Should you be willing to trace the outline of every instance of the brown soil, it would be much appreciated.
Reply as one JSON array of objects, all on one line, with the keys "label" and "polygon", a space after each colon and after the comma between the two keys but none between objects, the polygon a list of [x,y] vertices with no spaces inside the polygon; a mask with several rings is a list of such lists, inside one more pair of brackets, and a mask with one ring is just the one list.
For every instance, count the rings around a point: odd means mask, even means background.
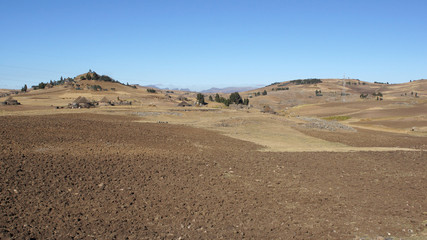
[{"label": "brown soil", "polygon": [[211,239],[215,238],[236,239],[352,239],[356,237],[396,236],[403,237],[422,231],[427,205],[425,196],[427,167],[425,154],[418,152],[290,153],[258,152],[258,145],[223,136],[211,131],[167,124],[135,123],[124,117],[68,114],[62,115],[19,117],[0,117],[0,239],[14,238],[19,239],[151,239]]},{"label": "brown soil", "polygon": [[362,121],[353,123],[353,124],[362,125],[379,125],[391,128],[402,129],[408,129],[408,131],[413,127],[427,127],[427,120],[417,120],[405,119],[401,119],[399,120],[392,120],[372,121]]},{"label": "brown soil", "polygon": [[356,147],[398,147],[402,148],[427,149],[427,137],[412,136],[405,134],[393,133],[376,131],[364,129],[356,128],[358,132],[334,132],[318,130],[306,129],[298,126],[297,130],[307,135],[318,138],[328,141],[333,142],[337,142]]}]

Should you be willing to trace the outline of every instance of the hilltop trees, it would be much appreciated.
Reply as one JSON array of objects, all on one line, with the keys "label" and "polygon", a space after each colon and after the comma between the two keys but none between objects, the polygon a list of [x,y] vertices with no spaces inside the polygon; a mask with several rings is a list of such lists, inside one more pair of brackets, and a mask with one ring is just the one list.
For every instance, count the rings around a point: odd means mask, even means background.
[{"label": "hilltop trees", "polygon": [[323,82],[319,79],[315,78],[310,78],[312,79],[303,79],[293,80],[289,82],[292,83],[296,85],[309,84],[314,84],[321,83]]},{"label": "hilltop trees", "polygon": [[22,86],[21,92],[27,92],[27,85],[25,84],[23,88]]},{"label": "hilltop trees", "polygon": [[215,96],[215,102],[223,103],[224,105],[228,106],[233,103],[236,104],[250,105],[249,104],[249,98],[243,99],[242,98],[238,92],[233,92],[235,93],[231,93],[230,97],[227,99],[223,97],[222,97],[217,93]]}]

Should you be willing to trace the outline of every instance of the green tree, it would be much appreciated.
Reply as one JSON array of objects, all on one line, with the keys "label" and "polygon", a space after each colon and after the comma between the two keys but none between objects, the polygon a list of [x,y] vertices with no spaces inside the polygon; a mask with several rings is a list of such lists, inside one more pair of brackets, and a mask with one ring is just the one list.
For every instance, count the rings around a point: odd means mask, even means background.
[{"label": "green tree", "polygon": [[196,98],[197,98],[198,103],[204,105],[206,104],[204,97],[204,95],[200,93],[198,93]]},{"label": "green tree", "polygon": [[235,92],[231,94],[229,100],[230,98],[230,102],[233,103],[238,104],[242,104],[243,102],[243,101],[239,93],[237,92]]},{"label": "green tree", "polygon": [[265,89],[262,93],[262,95],[267,95],[267,91]]},{"label": "green tree", "polygon": [[249,99],[247,98],[246,97],[243,101],[244,106],[245,105],[249,105]]},{"label": "green tree", "polygon": [[27,85],[25,84],[23,88],[22,86],[21,92],[27,92]]},{"label": "green tree", "polygon": [[95,72],[93,72],[93,77],[91,77],[95,80],[99,80],[100,76]]},{"label": "green tree", "polygon": [[215,102],[221,102],[221,99],[218,93],[216,93],[215,98]]},{"label": "green tree", "polygon": [[209,101],[213,101],[213,99],[212,95],[209,95]]},{"label": "green tree", "polygon": [[40,89],[44,89],[46,86],[46,84],[42,82],[40,84],[39,82],[38,88]]},{"label": "green tree", "polygon": [[230,99],[224,99],[223,103],[227,106],[229,106],[231,103]]}]

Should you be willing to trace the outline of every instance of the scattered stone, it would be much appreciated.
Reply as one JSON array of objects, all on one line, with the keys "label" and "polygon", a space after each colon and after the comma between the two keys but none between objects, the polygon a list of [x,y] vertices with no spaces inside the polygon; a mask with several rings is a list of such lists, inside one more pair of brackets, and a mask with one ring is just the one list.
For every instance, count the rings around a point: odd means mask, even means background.
[{"label": "scattered stone", "polygon": [[306,121],[306,123],[302,125],[304,126],[302,127],[308,128],[312,128],[330,131],[336,131],[341,130],[346,131],[357,132],[357,130],[349,126],[340,123],[336,121],[329,121],[321,119],[316,118],[302,117],[297,117],[300,119]]}]

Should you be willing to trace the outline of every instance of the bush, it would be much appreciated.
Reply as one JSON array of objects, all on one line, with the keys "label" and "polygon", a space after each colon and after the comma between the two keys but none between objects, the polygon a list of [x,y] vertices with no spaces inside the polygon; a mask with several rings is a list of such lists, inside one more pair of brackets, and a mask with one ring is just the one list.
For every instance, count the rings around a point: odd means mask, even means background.
[{"label": "bush", "polygon": [[152,93],[156,93],[156,90],[154,89],[147,89],[147,92]]}]

